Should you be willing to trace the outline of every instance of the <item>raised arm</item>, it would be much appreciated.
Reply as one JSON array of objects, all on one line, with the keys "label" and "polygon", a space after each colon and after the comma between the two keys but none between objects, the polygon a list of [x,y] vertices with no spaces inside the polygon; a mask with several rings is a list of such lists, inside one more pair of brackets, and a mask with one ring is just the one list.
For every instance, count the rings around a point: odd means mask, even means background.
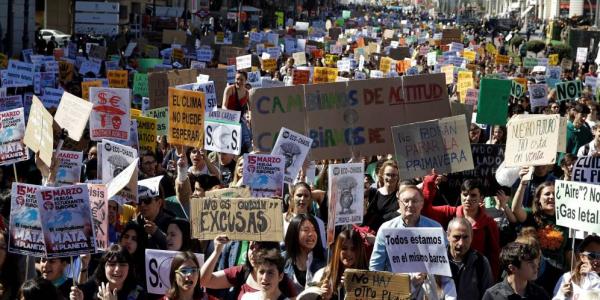
[{"label": "raised arm", "polygon": [[201,285],[207,288],[216,289],[222,289],[231,287],[231,285],[227,279],[224,271],[222,270],[213,273],[213,271],[223,250],[223,247],[230,241],[226,235],[219,235],[214,240],[214,251],[205,262],[202,266],[200,274],[201,275],[200,280]]},{"label": "raised arm", "polygon": [[524,167],[519,171],[519,175],[521,179],[518,187],[512,202],[512,211],[518,222],[523,222],[527,219],[527,214],[523,207],[523,199],[526,188],[528,184],[528,181],[522,179],[529,171],[528,167]]}]

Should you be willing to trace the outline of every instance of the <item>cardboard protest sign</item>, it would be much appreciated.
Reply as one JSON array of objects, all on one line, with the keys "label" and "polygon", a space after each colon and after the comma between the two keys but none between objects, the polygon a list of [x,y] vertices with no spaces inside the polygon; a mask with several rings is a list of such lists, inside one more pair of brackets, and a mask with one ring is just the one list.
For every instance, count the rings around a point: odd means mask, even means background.
[{"label": "cardboard protest sign", "polygon": [[587,59],[588,52],[588,48],[586,47],[578,47],[577,50],[576,54],[576,58],[575,62],[580,63],[585,63]]},{"label": "cardboard protest sign", "polygon": [[154,153],[156,152],[157,140],[157,119],[148,117],[141,116],[137,116],[132,118],[137,120],[137,129],[139,145],[139,151],[145,150]]},{"label": "cardboard protest sign", "polygon": [[128,71],[126,70],[111,70],[107,71],[107,77],[109,81],[109,86],[113,88],[127,88],[128,86]]},{"label": "cardboard protest sign", "polygon": [[96,240],[96,250],[103,250],[107,249],[109,245],[108,218],[108,201],[106,187],[104,184],[87,184],[88,188],[92,219]]},{"label": "cardboard protest sign", "polygon": [[308,70],[302,70],[294,69],[293,71],[292,80],[292,84],[295,85],[308,84],[310,79],[310,71]]},{"label": "cardboard protest sign", "polygon": [[29,160],[29,152],[23,141],[25,130],[24,110],[22,107],[13,110],[1,111],[0,114],[0,166],[2,165],[13,164],[20,161]]},{"label": "cardboard protest sign", "polygon": [[411,295],[410,278],[408,274],[396,274],[389,272],[381,272],[353,269],[345,269],[344,274],[344,286],[346,293],[346,300],[384,299],[409,300]]},{"label": "cardboard protest sign", "polygon": [[101,87],[102,85],[102,81],[97,80],[95,81],[85,81],[81,83],[82,97],[84,99],[89,101],[89,88],[92,87]]},{"label": "cardboard protest sign", "polygon": [[[198,75],[199,70],[191,69],[186,69],[184,70],[177,70],[162,72],[153,72],[148,74],[148,85],[149,89],[148,93],[150,100],[150,108],[164,107],[168,105],[168,87],[173,87],[179,85],[192,83],[196,82],[196,78]],[[205,75],[206,72],[202,71]]]},{"label": "cardboard protest sign", "polygon": [[[175,256],[181,252],[177,251],[161,250],[151,249],[145,249],[145,256],[146,284],[149,293],[151,294],[164,295],[171,287],[171,282],[170,278],[172,261]],[[199,268],[203,266],[204,260],[204,254],[195,254]]]},{"label": "cardboard protest sign", "polygon": [[511,80],[492,79],[484,78],[481,79],[478,102],[478,110],[476,122],[478,123],[494,125],[505,125],[508,111],[508,102],[511,90],[512,82]]},{"label": "cardboard protest sign", "polygon": [[46,187],[38,189],[36,193],[44,236],[46,252],[46,257],[51,258],[62,257],[93,253],[96,251],[95,233],[93,227],[89,202],[89,193],[86,185],[71,185],[62,187],[52,188]]},{"label": "cardboard protest sign", "polygon": [[225,188],[207,191],[206,190],[205,197],[210,198],[250,198],[251,196],[251,191],[246,187],[236,187],[232,188]]},{"label": "cardboard protest sign", "polygon": [[335,164],[329,165],[328,172],[329,218],[328,224],[338,225],[355,224],[363,223],[364,207],[362,199],[364,198],[364,165],[361,163],[348,163],[346,164]]},{"label": "cardboard protest sign", "polygon": [[244,154],[243,180],[243,184],[249,187],[251,192],[252,197],[283,197],[283,191],[285,162],[285,158],[281,155],[259,154]]},{"label": "cardboard protest sign", "polygon": [[36,198],[36,192],[41,186],[13,182],[11,192],[11,199],[9,224],[8,249],[10,253],[40,257],[44,256],[46,249],[41,225],[41,221],[38,206],[38,202]]},{"label": "cardboard protest sign", "polygon": [[59,167],[56,176],[56,182],[60,184],[72,184],[80,182],[81,173],[81,169],[83,164],[83,153],[80,151],[73,151],[61,150],[57,155],[59,162]]},{"label": "cardboard protest sign", "polygon": [[221,46],[219,53],[219,60],[218,58],[219,63],[223,64],[227,64],[228,63],[228,59],[232,58],[233,59],[239,56],[245,55],[248,53],[247,52],[244,48],[228,46]]},{"label": "cardboard protest sign", "polygon": [[93,108],[93,103],[86,101],[67,92],[64,92],[55,115],[55,121],[59,126],[67,131],[69,137],[75,141],[79,141],[84,131]]},{"label": "cardboard protest sign", "polygon": [[[199,91],[204,93],[205,99],[205,115],[217,109],[218,103],[217,95],[214,81],[205,81],[207,82],[189,84],[176,86],[177,89],[182,89],[186,90]],[[250,80],[250,76],[251,72],[247,74],[249,75],[248,83]]]},{"label": "cardboard protest sign", "polygon": [[94,141],[98,141],[107,138],[117,140],[128,140],[130,131],[130,114],[131,100],[130,89],[118,88],[108,88],[90,87],[90,101],[93,105],[89,123],[90,123],[90,138]]},{"label": "cardboard protest sign", "polygon": [[24,138],[23,139],[24,144],[28,147],[35,153],[39,152],[40,158],[47,166],[51,165],[53,146],[53,120],[52,116],[43,106],[40,100],[34,95],[32,99],[32,102]]},{"label": "cardboard protest sign", "polygon": [[273,72],[277,70],[277,60],[275,59],[265,59],[261,60],[262,65],[262,69],[266,71],[267,72]]},{"label": "cardboard protest sign", "polygon": [[204,147],[206,150],[239,155],[241,150],[241,125],[238,121],[234,123],[220,120],[208,119],[204,121],[204,133],[205,131]]},{"label": "cardboard protest sign", "polygon": [[138,95],[142,97],[148,97],[148,74],[142,73],[135,73],[134,75],[133,90],[133,95]]},{"label": "cardboard protest sign", "polygon": [[[251,198],[224,198],[220,199],[208,198],[191,199],[191,216],[192,236],[201,240],[210,240],[219,235],[226,234],[232,240],[261,241],[274,241],[279,242],[283,240],[283,216],[281,212],[281,199]],[[235,227],[230,225],[235,223]]]},{"label": "cardboard protest sign", "polygon": [[169,124],[168,133],[169,143],[177,145],[185,145],[193,147],[202,147],[204,143],[204,125],[205,103],[205,96],[203,92],[190,91],[173,88],[169,88],[168,96],[169,118]]},{"label": "cardboard protest sign", "polygon": [[532,115],[534,116],[512,118],[508,123],[507,132],[507,139],[505,157],[505,164],[507,167],[526,166],[532,166],[554,164],[556,161],[556,154],[559,150],[559,137],[561,132],[567,129],[561,127],[560,115]]},{"label": "cardboard protest sign", "polygon": [[397,47],[395,48],[390,48],[389,51],[389,57],[394,60],[403,60],[407,58],[411,57],[410,52],[410,48],[408,47]]},{"label": "cardboard protest sign", "polygon": [[588,156],[580,156],[577,160],[573,166],[572,176],[572,180],[578,182],[594,184],[600,184],[600,157],[590,156],[594,153],[589,153]]},{"label": "cardboard protest sign", "polygon": [[163,108],[158,108],[147,110],[144,114],[145,116],[154,118],[157,120],[156,127],[156,134],[159,136],[168,135],[169,116],[168,111],[168,107],[161,107]]},{"label": "cardboard protest sign", "polygon": [[533,107],[537,107],[541,106],[544,107],[548,105],[548,101],[547,97],[548,93],[548,86],[545,84],[529,84],[528,88],[532,108]]},{"label": "cardboard protest sign", "polygon": [[421,228],[412,227],[410,228],[387,228],[381,229],[384,236],[389,236],[385,241],[385,245],[393,273],[404,273],[423,272],[437,275],[448,276],[452,276],[449,264],[445,242],[445,233],[441,227]]},{"label": "cardboard protest sign", "polygon": [[557,180],[555,184],[555,193],[556,223],[557,225],[579,230],[591,232],[600,232],[600,225],[599,221],[600,215],[600,191],[595,184],[591,184],[568,181]]},{"label": "cardboard protest sign", "polygon": [[320,83],[335,82],[337,78],[337,74],[338,72],[337,68],[319,67],[314,67],[313,82],[314,84]]},{"label": "cardboard protest sign", "polygon": [[578,80],[574,80],[572,81],[562,82],[556,84],[556,92],[558,101],[570,100],[581,97],[581,93],[583,89],[582,81]]},{"label": "cardboard protest sign", "polygon": [[470,170],[474,167],[468,135],[467,125],[464,115],[460,115],[441,119],[396,126],[392,127],[393,140],[401,178],[411,178],[420,177],[429,174],[433,168],[442,173],[449,173]]},{"label": "cardboard protest sign", "polygon": [[[495,196],[500,186],[496,180],[495,175],[496,171],[504,160],[505,146],[503,145],[491,144],[471,144],[471,152],[473,157],[474,169],[461,172],[451,173],[447,175],[449,190],[453,190],[460,191],[460,187],[465,180],[470,179],[477,179],[482,183],[483,187],[482,194],[486,196]],[[457,199],[459,195],[457,193],[455,198],[448,196],[448,198]]]},{"label": "cardboard protest sign", "polygon": [[303,135],[286,128],[282,127],[280,131],[275,144],[271,153],[273,155],[282,155],[285,159],[285,171],[284,182],[292,184],[296,178],[311,148],[313,140]]},{"label": "cardboard protest sign", "polygon": [[462,33],[461,29],[457,28],[447,28],[449,29],[444,29],[442,30],[441,43],[442,45],[446,45],[451,43],[453,42],[462,43]]}]

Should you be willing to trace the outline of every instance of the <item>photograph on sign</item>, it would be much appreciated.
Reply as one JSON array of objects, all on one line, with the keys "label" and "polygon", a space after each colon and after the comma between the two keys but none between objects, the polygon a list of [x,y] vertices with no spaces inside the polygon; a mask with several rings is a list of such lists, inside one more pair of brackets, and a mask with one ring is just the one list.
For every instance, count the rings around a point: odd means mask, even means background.
[{"label": "photograph on sign", "polygon": [[46,248],[41,225],[41,220],[38,208],[38,202],[36,198],[37,189],[42,187],[40,186],[14,182],[11,191],[11,200],[8,236],[8,251],[11,253],[41,257],[45,255]]},{"label": "photograph on sign", "polygon": [[283,197],[284,173],[286,159],[281,155],[259,154],[244,154],[243,177],[242,175],[243,184],[250,188],[252,197]]}]

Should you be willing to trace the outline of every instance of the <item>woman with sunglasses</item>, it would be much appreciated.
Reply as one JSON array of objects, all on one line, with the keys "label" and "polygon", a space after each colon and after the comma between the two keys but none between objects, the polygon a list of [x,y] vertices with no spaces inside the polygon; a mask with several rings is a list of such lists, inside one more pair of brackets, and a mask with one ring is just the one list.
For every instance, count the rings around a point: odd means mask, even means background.
[{"label": "woman with sunglasses", "polygon": [[178,253],[172,260],[169,278],[171,287],[161,300],[198,300],[209,299],[207,297],[198,283],[200,270],[200,265],[194,253],[187,251]]},{"label": "woman with sunglasses", "polygon": [[[228,289],[233,287],[225,299],[241,299],[243,295],[247,293],[261,291],[261,286],[257,274],[257,262],[259,250],[279,250],[279,242],[260,242],[250,241],[248,247],[245,257],[245,264],[236,266],[213,272],[225,245],[230,241],[226,235],[220,235],[214,239],[214,246],[215,248],[213,252],[201,267],[200,280],[201,285],[210,289]],[[292,298],[298,295],[297,290],[292,280],[285,275],[279,284],[279,287],[286,297]]]},{"label": "woman with sunglasses", "polygon": [[[288,211],[283,215],[284,225],[283,229],[284,231],[284,238],[291,220],[298,214],[310,214],[314,216],[313,211],[313,197],[311,187],[307,183],[303,182],[297,182],[293,187],[290,194],[291,200],[289,204]],[[319,218],[315,216],[315,219],[318,225],[318,229],[321,236],[325,236],[325,226],[323,221]],[[326,246],[325,241],[323,239],[322,244],[325,249]]]},{"label": "woman with sunglasses", "polygon": [[554,295],[553,299],[557,300],[566,299],[578,299],[584,291],[600,289],[600,276],[597,275],[600,270],[600,237],[595,235],[589,235],[580,243],[578,250],[579,250],[578,261],[572,271],[565,273],[558,281],[554,289]]}]

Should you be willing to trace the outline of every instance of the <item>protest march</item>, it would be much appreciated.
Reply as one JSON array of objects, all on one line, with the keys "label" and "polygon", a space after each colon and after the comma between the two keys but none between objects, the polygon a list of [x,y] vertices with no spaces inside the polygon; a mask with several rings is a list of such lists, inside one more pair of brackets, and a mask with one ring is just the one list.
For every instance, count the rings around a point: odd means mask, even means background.
[{"label": "protest march", "polygon": [[43,27],[37,22],[33,40],[24,38],[19,47],[0,41],[0,299],[140,300],[285,299],[363,300],[370,299],[448,300],[507,299],[600,299],[600,84],[597,79],[600,54],[600,13],[599,1],[553,1],[553,14],[531,1],[435,1],[298,1],[286,9],[275,1],[128,1],[97,2],[76,0],[69,12],[69,35],[47,27],[59,13],[45,0]]}]

